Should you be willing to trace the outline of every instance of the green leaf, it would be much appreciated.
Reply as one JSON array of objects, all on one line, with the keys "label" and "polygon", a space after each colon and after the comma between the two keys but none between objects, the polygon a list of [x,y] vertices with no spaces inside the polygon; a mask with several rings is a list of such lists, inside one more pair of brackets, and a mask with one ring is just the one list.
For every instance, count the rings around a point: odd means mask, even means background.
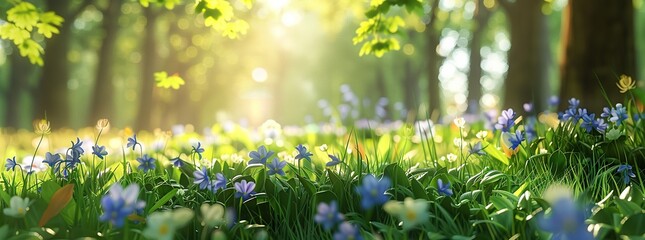
[{"label": "green leaf", "polygon": [[401,185],[405,187],[410,187],[410,184],[406,175],[404,171],[399,165],[395,163],[389,165],[385,167],[384,172],[384,176],[387,176],[392,181],[393,185],[393,187],[397,188],[396,185]]},{"label": "green leaf", "polygon": [[[43,182],[41,188],[42,189],[41,193],[43,198],[49,203],[50,200],[54,195],[61,187],[53,180],[48,180],[50,181]],[[72,225],[74,221],[74,217],[76,209],[76,204],[74,199],[71,200],[60,213],[63,219],[68,225]]]},{"label": "green leaf", "polygon": [[32,4],[28,2],[21,2],[12,8],[7,11],[7,20],[13,23],[20,28],[27,29],[25,30],[31,31],[36,24],[37,24],[39,19],[39,15],[36,7]]},{"label": "green leaf", "polygon": [[63,20],[63,18],[50,11],[51,12],[47,12],[40,15],[40,21],[36,26],[38,29],[38,33],[41,34],[47,38],[51,38],[53,34],[58,34],[60,30],[56,27],[58,27],[62,24]]},{"label": "green leaf", "polygon": [[166,194],[161,198],[149,209],[148,213],[151,213],[158,209],[166,203],[175,196],[178,191],[178,189],[174,189],[172,190]]},{"label": "green leaf", "polygon": [[21,56],[26,57],[28,57],[30,61],[32,64],[36,64],[41,66],[43,65],[43,61],[40,54],[44,53],[42,46],[33,40],[31,39],[26,39],[23,43],[18,46]]},{"label": "green leaf", "polygon": [[157,87],[166,88],[166,89],[171,88],[175,89],[175,90],[180,88],[180,86],[185,84],[185,81],[180,77],[176,74],[171,75],[173,76],[168,76],[168,74],[164,71],[160,72],[158,72],[154,73],[154,77],[157,84]]},{"label": "green leaf", "polygon": [[637,236],[641,236],[645,234],[645,213],[641,213],[631,216],[625,221],[620,230],[620,234],[625,235]]},{"label": "green leaf", "polygon": [[385,158],[388,154],[392,145],[392,142],[390,134],[385,134],[379,138],[377,146],[377,155],[381,160]]},{"label": "green leaf", "polygon": [[18,45],[22,44],[25,40],[30,39],[31,36],[29,31],[26,30],[18,27],[15,24],[7,23],[1,26],[0,27],[0,38],[4,39],[8,39],[14,42],[14,44]]},{"label": "green leaf", "polygon": [[624,200],[619,199],[613,200],[620,211],[624,216],[628,216],[633,214],[640,213],[643,211],[637,204]]}]

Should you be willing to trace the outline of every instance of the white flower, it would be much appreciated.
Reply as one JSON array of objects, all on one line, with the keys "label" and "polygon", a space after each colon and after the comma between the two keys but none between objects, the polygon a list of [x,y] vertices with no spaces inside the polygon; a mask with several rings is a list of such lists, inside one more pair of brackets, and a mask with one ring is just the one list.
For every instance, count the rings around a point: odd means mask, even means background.
[{"label": "white flower", "polygon": [[457,155],[453,154],[454,153],[450,153],[446,156],[449,162],[453,162],[457,160]]},{"label": "white flower", "polygon": [[17,196],[13,196],[10,200],[10,204],[9,208],[5,208],[3,211],[5,215],[10,216],[17,218],[23,218],[28,210],[29,210],[29,207],[30,203],[29,198],[22,199],[21,197]]},{"label": "white flower", "polygon": [[147,225],[143,232],[144,236],[149,239],[170,240],[174,238],[175,231],[185,225],[193,218],[194,214],[192,210],[187,208],[181,208],[170,211],[156,212],[149,215],[147,219]]},{"label": "white flower", "polygon": [[329,149],[328,148],[327,144],[322,144],[319,148],[321,151],[325,152]]},{"label": "white flower", "polygon": [[23,170],[27,172],[28,173],[37,173],[41,171],[45,170],[47,165],[43,162],[44,158],[41,156],[34,156],[36,157],[31,156],[27,156],[23,158],[21,165]]},{"label": "white flower", "polygon": [[404,200],[403,203],[396,201],[388,201],[383,207],[386,212],[402,221],[402,228],[405,230],[412,228],[420,223],[427,222],[429,218],[429,215],[427,211],[428,205],[427,201],[420,199],[415,200],[409,197]]},{"label": "white flower", "polygon": [[468,144],[461,138],[454,138],[453,141],[453,145],[454,143],[455,147],[462,148],[466,146]]},{"label": "white flower", "polygon": [[477,138],[482,139],[486,138],[488,135],[488,131],[483,130],[478,132],[477,131],[476,136]]},{"label": "white flower", "polygon": [[223,224],[226,223],[226,219],[224,218],[225,210],[223,206],[219,204],[215,204],[211,205],[205,203],[201,205],[201,212],[203,217],[203,221],[205,225],[212,227],[218,226]]},{"label": "white flower", "polygon": [[459,118],[454,119],[454,121],[453,121],[455,125],[459,128],[463,128],[465,124],[465,119],[463,117],[459,117]]}]

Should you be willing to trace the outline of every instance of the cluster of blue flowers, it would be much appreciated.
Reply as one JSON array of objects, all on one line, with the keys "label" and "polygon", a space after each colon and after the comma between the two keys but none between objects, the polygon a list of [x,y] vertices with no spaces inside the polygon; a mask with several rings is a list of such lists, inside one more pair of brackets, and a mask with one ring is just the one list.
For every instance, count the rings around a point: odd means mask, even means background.
[{"label": "cluster of blue flowers", "polygon": [[331,230],[340,223],[338,227],[338,231],[334,235],[334,240],[340,240],[351,239],[358,240],[363,239],[358,228],[354,225],[344,220],[343,214],[339,212],[338,205],[335,200],[328,204],[321,201],[317,207],[317,213],[314,217],[315,222],[322,225],[323,229],[327,231]]},{"label": "cluster of blue flowers", "polygon": [[207,171],[206,167],[202,167],[201,170],[197,170],[193,172],[194,179],[194,183],[198,185],[200,189],[207,189],[215,193],[217,190],[226,188],[227,180],[222,173],[216,173],[215,179],[211,180]]},{"label": "cluster of blue flowers", "polygon": [[[584,108],[579,108],[580,101],[572,97],[569,101],[569,107],[565,111],[558,114],[560,119],[560,120],[567,121],[571,120],[575,125],[581,120],[583,121],[580,125],[587,133],[591,133],[594,129],[600,133],[605,133],[608,125],[603,118],[596,118],[594,113],[588,113],[588,110]],[[606,110],[610,113],[612,111]],[[601,117],[605,114],[603,113]]]},{"label": "cluster of blue flowers", "polygon": [[111,224],[116,227],[121,227],[124,225],[126,217],[135,213],[142,214],[145,206],[145,202],[138,200],[140,187],[135,183],[128,186],[124,189],[118,181],[111,186],[108,193],[101,199],[101,203],[104,213],[99,217],[99,221],[112,223]]}]

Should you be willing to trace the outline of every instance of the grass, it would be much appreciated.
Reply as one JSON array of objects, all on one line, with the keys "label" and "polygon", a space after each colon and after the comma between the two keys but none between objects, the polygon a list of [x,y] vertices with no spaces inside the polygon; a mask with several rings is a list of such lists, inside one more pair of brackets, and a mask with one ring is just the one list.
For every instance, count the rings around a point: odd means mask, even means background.
[{"label": "grass", "polygon": [[[596,238],[644,237],[645,211],[643,172],[645,162],[644,121],[630,118],[638,111],[630,106],[629,117],[621,126],[608,125],[621,131],[622,135],[614,139],[596,131],[588,133],[577,123],[566,121],[557,122],[551,114],[540,116],[535,127],[536,139],[521,142],[517,152],[508,149],[499,130],[487,129],[484,121],[467,123],[462,129],[454,124],[435,124],[432,131],[414,131],[424,125],[432,125],[427,119],[416,123],[380,124],[366,128],[311,126],[281,129],[278,134],[252,130],[229,124],[216,124],[204,135],[189,131],[173,134],[160,131],[137,133],[141,147],[134,150],[125,146],[132,130],[109,130],[103,125],[99,129],[63,130],[48,133],[44,125],[37,128],[36,133],[21,131],[13,133],[3,132],[0,141],[5,158],[16,156],[19,163],[23,157],[44,156],[46,152],[66,154],[71,145],[66,143],[80,137],[86,151],[80,158],[81,162],[65,178],[47,165],[32,175],[22,170],[27,164],[1,171],[0,207],[9,209],[12,196],[28,197],[31,201],[24,218],[0,214],[0,239],[100,238],[113,239],[146,239],[142,233],[148,226],[147,220],[155,213],[183,207],[193,210],[194,216],[183,226],[176,226],[175,239],[216,239],[222,236],[238,239],[332,239],[339,227],[326,231],[314,219],[319,204],[336,201],[345,221],[352,223],[364,239],[538,239],[552,236],[537,224],[553,203],[544,192],[555,184],[563,184],[587,211],[586,221]],[[366,174],[391,179],[391,186],[385,193],[391,201],[403,202],[407,198],[420,200],[428,209],[417,213],[429,219],[404,229],[399,224],[410,220],[380,206],[363,210],[357,190]],[[140,185],[139,199],[147,202],[143,211],[129,215],[123,228],[98,220],[104,211],[101,201],[112,184],[131,185]],[[262,145],[276,153],[268,158],[269,163],[275,157],[288,162],[285,176],[269,175],[265,165],[247,165],[249,153]],[[193,172],[205,166],[212,180],[220,172],[227,180],[226,187],[216,191],[202,190],[195,184]],[[208,217],[200,209],[203,203],[219,204],[228,210],[220,224],[205,224]],[[254,196],[245,201],[235,197],[235,184],[243,180],[256,183]],[[137,159],[144,154],[155,158],[156,168],[147,172],[139,171]],[[632,165],[635,175],[626,185],[617,169],[622,164]],[[302,143],[312,155],[311,160],[295,160],[295,147]],[[40,227],[39,222],[49,206],[59,204],[62,208]],[[454,195],[447,196],[438,193],[437,179],[449,183]],[[91,154],[93,144],[106,146],[108,154],[104,160]],[[513,128],[527,131],[527,119],[539,117],[525,114]],[[482,141],[484,155],[470,153],[469,146]],[[324,166],[330,160],[328,153],[337,156],[342,163],[330,167]],[[68,184],[73,184],[70,200],[60,197]],[[192,149],[198,141],[204,146],[203,159]],[[178,156],[186,163],[183,167],[174,167],[170,161]]]}]

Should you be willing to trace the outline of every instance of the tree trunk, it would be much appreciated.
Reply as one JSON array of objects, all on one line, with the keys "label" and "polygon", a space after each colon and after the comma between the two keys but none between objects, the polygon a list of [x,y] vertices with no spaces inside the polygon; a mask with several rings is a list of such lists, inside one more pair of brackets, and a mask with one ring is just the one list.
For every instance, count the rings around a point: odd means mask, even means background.
[{"label": "tree trunk", "polygon": [[567,99],[574,97],[580,99],[581,106],[599,114],[603,107],[609,105],[602,93],[603,88],[612,104],[623,102],[625,96],[620,93],[615,84],[621,74],[635,76],[634,12],[632,1],[570,0],[565,13],[564,22],[564,28],[566,32],[564,36],[563,57],[561,61],[561,80],[560,103],[562,108],[567,106]]},{"label": "tree trunk", "polygon": [[404,99],[406,110],[416,113],[419,103],[418,96],[419,98],[419,84],[418,80],[419,76],[419,71],[414,69],[413,60],[407,57],[404,64],[405,71],[404,84]]},{"label": "tree trunk", "polygon": [[91,116],[88,120],[89,126],[93,126],[96,120],[103,118],[113,118],[113,104],[114,88],[113,84],[114,68],[114,55],[116,42],[118,31],[118,19],[121,13],[120,9],[122,0],[111,0],[103,13],[103,38],[99,52],[99,59],[96,73],[93,98],[91,105]]},{"label": "tree trunk", "polygon": [[152,7],[148,7],[143,9],[146,20],[146,25],[143,40],[141,43],[143,49],[142,51],[141,72],[142,76],[141,89],[137,119],[136,130],[142,130],[151,129],[153,108],[154,98],[153,100],[154,82],[155,84],[154,75],[157,57],[156,50],[157,50],[155,37],[156,35],[156,19],[157,15]]},{"label": "tree trunk", "polygon": [[10,72],[9,79],[10,81],[8,90],[5,96],[5,101],[7,105],[6,112],[6,126],[10,128],[16,128],[25,127],[27,126],[21,125],[20,116],[25,109],[24,101],[21,101],[21,95],[28,85],[31,74],[34,70],[34,66],[24,57],[20,56],[17,48],[14,47],[13,53],[9,56],[10,60]]},{"label": "tree trunk", "polygon": [[505,0],[500,1],[506,11],[509,20],[510,28],[510,37],[511,47],[508,53],[508,70],[505,82],[504,108],[512,108],[516,111],[519,111],[524,103],[534,103],[534,111],[541,111],[546,110],[550,90],[549,86],[548,75],[550,58],[549,35],[546,16],[542,12],[542,8],[543,0],[522,0],[511,3]]},{"label": "tree trunk", "polygon": [[481,64],[482,58],[480,50],[482,45],[482,41],[484,30],[487,25],[490,18],[490,12],[483,4],[483,0],[478,0],[474,18],[475,22],[475,27],[472,33],[472,38],[470,42],[470,55],[468,81],[468,95],[467,100],[468,108],[467,112],[474,114],[477,114],[480,110],[480,100],[482,96],[482,87],[481,83],[482,71]]},{"label": "tree trunk", "polygon": [[[434,0],[431,11],[430,20],[425,31],[427,40],[426,55],[427,59],[426,59],[428,83],[428,109],[430,114],[435,111],[441,113],[440,83],[438,78],[440,57],[436,51],[441,36],[438,33],[438,26],[437,19],[439,0]],[[426,116],[429,117],[435,117],[433,116]],[[425,116],[419,116],[422,117],[427,117]]]}]

